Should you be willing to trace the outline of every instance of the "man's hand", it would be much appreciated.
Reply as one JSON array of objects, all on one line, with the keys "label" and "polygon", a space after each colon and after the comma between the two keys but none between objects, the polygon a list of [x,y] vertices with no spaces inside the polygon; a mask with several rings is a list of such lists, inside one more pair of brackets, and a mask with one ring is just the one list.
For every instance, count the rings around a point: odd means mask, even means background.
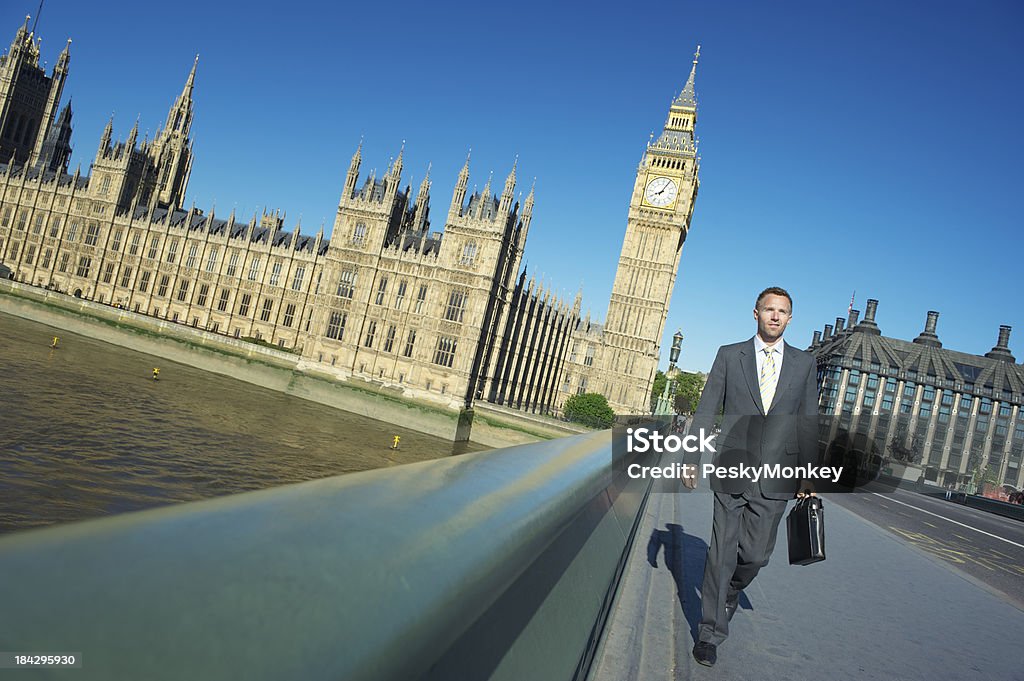
[{"label": "man's hand", "polygon": [[815,497],[817,496],[813,482],[807,479],[802,479],[795,497],[798,499],[802,499],[806,497]]},{"label": "man's hand", "polygon": [[694,490],[697,485],[697,465],[684,465],[683,472],[681,479],[684,486],[690,490]]}]

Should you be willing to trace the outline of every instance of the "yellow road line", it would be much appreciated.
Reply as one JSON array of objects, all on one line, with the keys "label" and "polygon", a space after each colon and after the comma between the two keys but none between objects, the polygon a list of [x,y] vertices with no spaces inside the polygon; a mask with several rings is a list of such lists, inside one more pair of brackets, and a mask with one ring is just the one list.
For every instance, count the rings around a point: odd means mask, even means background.
[{"label": "yellow road line", "polygon": [[[930,511],[921,508],[895,499],[890,498],[889,501],[902,505],[939,518],[990,537],[995,538],[1020,548],[1024,549],[1024,545],[988,532],[979,529]],[[881,494],[873,492],[871,493],[877,496],[882,496]]]}]

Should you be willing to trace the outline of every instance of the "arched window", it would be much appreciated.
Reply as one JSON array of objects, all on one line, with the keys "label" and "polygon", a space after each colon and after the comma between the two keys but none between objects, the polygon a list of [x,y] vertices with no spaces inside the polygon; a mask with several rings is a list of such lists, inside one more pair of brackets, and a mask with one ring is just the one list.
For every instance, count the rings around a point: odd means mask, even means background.
[{"label": "arched window", "polygon": [[361,222],[357,222],[354,228],[352,236],[352,242],[356,245],[362,245],[365,243],[367,231],[367,227],[365,223]]},{"label": "arched window", "polygon": [[460,265],[471,265],[474,263],[477,253],[477,244],[473,240],[465,243],[460,261]]}]

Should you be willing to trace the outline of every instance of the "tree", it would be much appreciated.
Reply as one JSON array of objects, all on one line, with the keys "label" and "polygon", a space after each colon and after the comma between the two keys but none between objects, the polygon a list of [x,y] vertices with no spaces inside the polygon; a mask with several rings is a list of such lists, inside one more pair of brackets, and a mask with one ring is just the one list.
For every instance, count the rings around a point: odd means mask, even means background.
[{"label": "tree", "polygon": [[[669,397],[673,402],[676,413],[691,413],[696,410],[706,377],[699,372],[693,373],[679,371],[673,373],[673,378],[670,387]],[[663,372],[658,371],[653,382],[651,397],[651,411],[654,411],[669,379]]]},{"label": "tree", "polygon": [[614,411],[610,407],[605,397],[597,393],[585,393],[572,396],[566,400],[563,409],[564,416],[570,421],[578,422],[590,427],[602,429],[612,427],[615,417]]},{"label": "tree", "polygon": [[[681,413],[692,412],[696,411],[706,378],[700,372],[692,373],[681,372],[675,379],[676,389],[675,393],[677,397],[677,410]],[[680,403],[683,401],[678,398],[682,397],[689,402],[689,408],[685,409],[679,409]]]}]

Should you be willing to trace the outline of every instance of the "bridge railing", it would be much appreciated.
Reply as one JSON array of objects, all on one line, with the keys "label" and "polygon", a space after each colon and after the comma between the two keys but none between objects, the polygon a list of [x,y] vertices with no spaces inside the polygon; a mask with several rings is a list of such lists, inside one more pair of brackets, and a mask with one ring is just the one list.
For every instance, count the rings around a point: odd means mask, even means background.
[{"label": "bridge railing", "polygon": [[583,675],[650,485],[614,472],[610,430],[545,442],[353,474],[250,493],[19,533],[0,539],[0,650],[36,653],[76,652],[82,667],[65,672],[73,679],[289,679],[315,680],[452,679],[570,679]]}]

